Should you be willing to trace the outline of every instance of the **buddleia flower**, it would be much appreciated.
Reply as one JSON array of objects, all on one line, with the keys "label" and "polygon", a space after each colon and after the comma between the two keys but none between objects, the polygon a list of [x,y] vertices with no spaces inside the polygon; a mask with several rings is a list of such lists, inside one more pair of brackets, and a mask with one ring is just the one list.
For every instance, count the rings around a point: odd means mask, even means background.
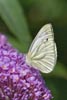
[{"label": "buddleia flower", "polygon": [[52,96],[51,92],[47,87],[39,71],[39,70],[36,69],[31,66],[29,66],[26,62],[26,58],[25,54],[21,53],[10,44],[7,39],[4,35],[0,34],[0,100],[51,100]]}]

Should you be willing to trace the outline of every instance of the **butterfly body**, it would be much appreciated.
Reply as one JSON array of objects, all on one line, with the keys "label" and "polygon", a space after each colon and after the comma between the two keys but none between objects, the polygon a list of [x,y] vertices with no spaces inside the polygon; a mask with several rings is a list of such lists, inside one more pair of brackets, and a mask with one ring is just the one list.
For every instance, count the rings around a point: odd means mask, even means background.
[{"label": "butterfly body", "polygon": [[57,52],[56,45],[54,41],[54,36],[53,29],[51,24],[48,24],[42,27],[42,28],[38,33],[32,43],[28,52],[26,56],[26,60],[27,64],[28,64],[37,69],[44,73],[48,73],[52,71],[56,63],[57,57]]}]

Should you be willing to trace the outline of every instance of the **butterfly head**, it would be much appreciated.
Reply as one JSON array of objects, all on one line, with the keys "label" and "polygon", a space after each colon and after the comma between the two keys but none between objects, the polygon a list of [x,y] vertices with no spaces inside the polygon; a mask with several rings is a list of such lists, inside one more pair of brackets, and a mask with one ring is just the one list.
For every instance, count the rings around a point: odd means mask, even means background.
[{"label": "butterfly head", "polygon": [[29,65],[31,65],[31,60],[30,55],[31,57],[31,52],[27,52],[29,53],[26,55],[26,63]]}]

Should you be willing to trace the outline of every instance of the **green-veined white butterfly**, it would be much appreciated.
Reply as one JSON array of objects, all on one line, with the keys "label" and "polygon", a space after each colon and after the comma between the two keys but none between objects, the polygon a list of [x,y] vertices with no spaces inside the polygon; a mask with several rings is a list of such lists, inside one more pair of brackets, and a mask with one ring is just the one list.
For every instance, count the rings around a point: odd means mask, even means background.
[{"label": "green-veined white butterfly", "polygon": [[36,36],[32,43],[28,52],[26,56],[26,60],[27,64],[32,66],[44,73],[48,73],[52,71],[56,63],[57,57],[57,52],[56,43],[54,41],[54,36],[53,29],[51,24],[45,24],[47,25],[43,26]]}]

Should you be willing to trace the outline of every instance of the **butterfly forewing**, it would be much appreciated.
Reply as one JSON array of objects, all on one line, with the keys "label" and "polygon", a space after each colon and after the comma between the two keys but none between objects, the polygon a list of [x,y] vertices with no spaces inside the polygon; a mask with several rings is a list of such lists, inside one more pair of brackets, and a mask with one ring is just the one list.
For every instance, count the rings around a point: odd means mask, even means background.
[{"label": "butterfly forewing", "polygon": [[31,66],[36,68],[40,70],[41,72],[48,73],[52,71],[56,63],[57,55],[56,45],[54,41],[54,35],[53,31],[52,26],[51,24],[48,24],[44,26],[43,27],[38,33],[32,43],[29,50],[28,54],[26,56],[26,60],[27,64],[31,65]]}]

